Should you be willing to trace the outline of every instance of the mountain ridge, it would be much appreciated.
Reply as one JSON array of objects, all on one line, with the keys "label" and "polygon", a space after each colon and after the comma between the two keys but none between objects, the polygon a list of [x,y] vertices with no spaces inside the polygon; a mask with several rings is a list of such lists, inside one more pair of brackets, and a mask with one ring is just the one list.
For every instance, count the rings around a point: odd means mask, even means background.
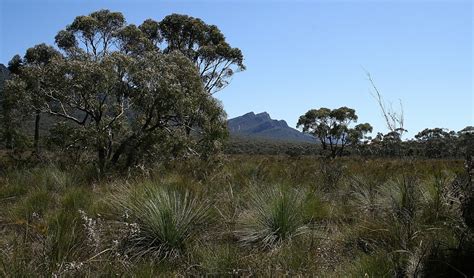
[{"label": "mountain ridge", "polygon": [[282,141],[306,142],[310,143],[314,143],[316,142],[313,136],[301,132],[293,128],[289,127],[285,120],[280,120],[272,119],[270,115],[266,112],[257,113],[257,114],[252,111],[240,116],[228,120],[228,129],[231,136],[259,138]]}]

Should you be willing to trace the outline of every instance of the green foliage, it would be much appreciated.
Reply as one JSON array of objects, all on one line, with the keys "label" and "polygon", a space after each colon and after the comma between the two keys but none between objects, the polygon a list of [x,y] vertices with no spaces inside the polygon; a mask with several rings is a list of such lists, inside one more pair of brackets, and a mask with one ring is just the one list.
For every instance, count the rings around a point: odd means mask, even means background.
[{"label": "green foliage", "polygon": [[294,189],[281,186],[272,187],[256,188],[250,191],[249,202],[249,208],[243,212],[238,221],[238,227],[235,232],[240,242],[244,245],[259,245],[265,248],[275,247],[282,242],[304,233],[309,229],[305,224],[306,220],[302,211],[304,205],[302,193]]},{"label": "green foliage", "polygon": [[56,269],[55,263],[61,264],[61,263],[70,261],[86,253],[86,248],[87,248],[82,228],[77,212],[59,212],[50,218],[48,225],[46,243],[45,243],[48,257],[51,261],[53,269]]},{"label": "green foliage", "polygon": [[359,207],[359,230],[355,229],[355,234],[358,234],[358,244],[364,252],[383,252],[390,254],[389,258],[393,275],[422,275],[423,267],[432,251],[443,245],[442,249],[452,248],[457,240],[455,235],[462,231],[462,225],[459,210],[456,206],[456,198],[449,192],[452,180],[448,175],[435,172],[434,179],[421,181],[413,176],[404,176],[398,179],[390,180],[384,184],[368,188],[363,186],[353,187],[356,207]]},{"label": "green foliage", "polygon": [[117,207],[118,211],[126,214],[137,228],[136,232],[132,236],[127,244],[130,249],[131,255],[139,257],[149,255],[158,258],[176,258],[183,252],[187,244],[192,238],[197,231],[197,227],[204,223],[209,211],[209,205],[202,201],[197,197],[191,196],[189,192],[181,193],[177,191],[164,188],[161,184],[142,184],[137,188],[130,188],[126,190],[127,194],[120,196],[115,196],[113,200]]},{"label": "green foliage", "polygon": [[[205,170],[205,165],[172,163],[147,171],[131,171],[128,176],[111,176],[98,180],[89,178],[91,168],[74,167],[58,168],[50,166],[0,172],[0,275],[8,277],[35,276],[148,276],[157,274],[167,276],[302,276],[340,277],[351,276],[385,277],[402,276],[429,277],[439,275],[454,277],[472,274],[472,233],[462,213],[468,175],[461,160],[413,160],[336,158],[324,173],[320,167],[329,161],[313,157],[233,156],[202,178],[192,173],[194,167]],[[331,166],[344,172],[336,179],[331,178]]]},{"label": "green foliage", "polygon": [[[6,132],[3,136],[9,148],[18,147],[13,120],[20,120],[19,116],[34,114],[34,152],[38,157],[40,150],[40,124],[45,114],[52,127],[49,141],[52,151],[61,151],[60,158],[78,160],[89,160],[93,152],[96,157],[95,161],[98,171],[103,174],[108,168],[131,167],[137,165],[147,165],[153,162],[195,156],[205,160],[213,159],[222,147],[222,140],[226,137],[225,114],[220,103],[212,97],[213,93],[225,87],[236,70],[244,70],[242,51],[229,45],[216,25],[208,25],[198,18],[175,14],[165,17],[160,23],[149,19],[139,26],[127,25],[122,13],[100,10],[87,15],[76,17],[73,22],[57,34],[55,41],[60,50],[44,44],[37,45],[27,50],[23,58],[16,56],[11,63],[13,77],[6,85],[5,117],[10,124],[5,125]],[[58,138],[65,138],[58,146]]]},{"label": "green foliage", "polygon": [[369,255],[362,254],[352,265],[348,273],[353,277],[395,277],[393,272],[394,266],[390,259],[386,254],[380,253],[377,253]]},{"label": "green foliage", "polygon": [[350,129],[349,126],[352,122],[357,122],[358,117],[355,113],[355,110],[347,107],[342,107],[332,110],[327,108],[313,109],[310,110],[300,117],[297,124],[297,127],[303,126],[303,131],[316,137],[320,142],[324,151],[329,148],[331,157],[341,156],[344,151],[344,147],[348,144],[357,144],[359,140],[364,138],[365,134],[372,132],[372,127],[367,123],[358,125],[354,128]]}]

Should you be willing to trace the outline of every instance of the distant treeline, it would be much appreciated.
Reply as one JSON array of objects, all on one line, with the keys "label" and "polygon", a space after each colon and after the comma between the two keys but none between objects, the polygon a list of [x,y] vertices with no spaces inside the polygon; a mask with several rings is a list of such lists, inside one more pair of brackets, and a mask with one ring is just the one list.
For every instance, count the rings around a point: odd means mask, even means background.
[{"label": "distant treeline", "polygon": [[272,140],[263,138],[247,137],[232,136],[226,143],[224,147],[224,152],[227,154],[244,154],[267,155],[288,155],[292,156],[307,155],[317,155],[321,153],[321,149],[320,145],[316,144],[301,142],[293,142],[281,140]]},{"label": "distant treeline", "polygon": [[[379,134],[371,140],[360,144],[348,146],[344,151],[343,156],[347,156],[354,155],[368,157],[412,157],[435,158],[463,158],[468,154],[472,154],[474,146],[474,127],[470,126],[456,132],[447,130],[442,128],[426,129],[420,132],[412,139],[404,141],[396,137]],[[310,155],[319,155],[324,156],[328,154],[319,144],[304,143],[252,138],[240,137],[231,137],[226,144],[224,150],[228,154],[247,154],[270,155],[287,155],[291,156]]]}]

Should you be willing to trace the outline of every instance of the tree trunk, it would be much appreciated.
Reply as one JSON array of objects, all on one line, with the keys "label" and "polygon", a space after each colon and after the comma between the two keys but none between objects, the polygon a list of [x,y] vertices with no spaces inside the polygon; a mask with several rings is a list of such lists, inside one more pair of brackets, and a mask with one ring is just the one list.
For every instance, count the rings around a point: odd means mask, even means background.
[{"label": "tree trunk", "polygon": [[112,154],[111,163],[112,165],[116,165],[119,159],[131,142],[137,138],[137,136],[138,135],[134,134],[132,135],[121,143],[115,151],[113,155]]},{"label": "tree trunk", "polygon": [[37,155],[39,155],[40,148],[39,147],[39,134],[40,122],[41,116],[39,111],[37,109],[35,116],[35,122],[34,139],[34,153]]},{"label": "tree trunk", "polygon": [[106,155],[105,151],[103,147],[99,146],[98,151],[98,160],[99,174],[102,175],[104,173],[106,164]]},{"label": "tree trunk", "polygon": [[10,150],[13,149],[13,136],[12,132],[13,132],[12,124],[11,111],[10,106],[6,97],[4,95],[3,103],[2,101],[3,114],[3,118],[4,122],[2,126],[3,130],[3,134],[5,142],[5,147]]},{"label": "tree trunk", "polygon": [[5,116],[5,121],[4,130],[5,146],[7,149],[12,150],[13,148],[13,133],[12,135],[13,130],[11,124],[11,119],[6,117]]}]

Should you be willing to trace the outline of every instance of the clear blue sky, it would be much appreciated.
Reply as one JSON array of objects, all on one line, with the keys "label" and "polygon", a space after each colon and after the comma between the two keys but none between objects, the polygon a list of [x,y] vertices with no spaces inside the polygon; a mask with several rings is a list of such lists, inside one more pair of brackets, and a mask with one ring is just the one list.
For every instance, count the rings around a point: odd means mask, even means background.
[{"label": "clear blue sky", "polygon": [[223,103],[229,117],[235,117],[250,111],[258,112],[267,111],[273,118],[286,120],[291,126],[295,125],[299,116],[311,108],[348,106],[356,109],[361,122],[369,122],[375,127],[375,131],[386,131],[381,115],[374,100],[369,93],[370,87],[362,67],[370,71],[376,83],[386,99],[397,103],[401,98],[405,109],[406,127],[409,131],[408,138],[425,127],[444,127],[457,130],[474,123],[473,70],[473,5],[471,0],[461,1],[452,0],[440,1],[415,0],[383,1],[264,1],[172,1],[144,0],[126,1],[74,0],[52,1],[0,0],[0,63],[7,63],[15,53],[23,54],[28,47],[43,42],[52,44],[56,33],[76,17],[103,8],[123,12],[129,23],[140,24],[144,19],[151,18],[159,20],[171,13],[182,13],[202,18],[205,22],[216,25],[223,31],[231,45],[241,48],[245,57],[246,71],[235,75],[230,85],[216,95]]}]

